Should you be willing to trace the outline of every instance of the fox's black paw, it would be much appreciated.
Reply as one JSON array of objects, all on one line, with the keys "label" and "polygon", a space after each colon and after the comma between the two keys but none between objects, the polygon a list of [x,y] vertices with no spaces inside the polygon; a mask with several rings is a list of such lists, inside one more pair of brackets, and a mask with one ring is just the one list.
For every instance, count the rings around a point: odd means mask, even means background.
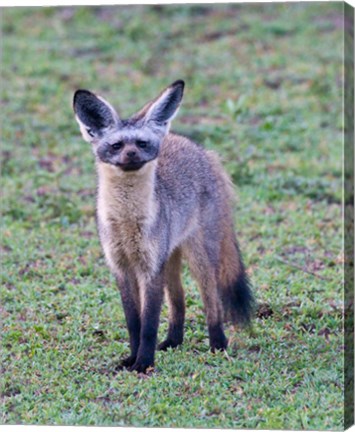
[{"label": "fox's black paw", "polygon": [[146,374],[150,369],[152,370],[155,362],[151,361],[137,360],[132,366],[127,369],[132,372],[136,371],[138,373],[142,373]]},{"label": "fox's black paw", "polygon": [[160,343],[157,348],[158,350],[165,351],[169,348],[174,348],[182,344],[182,339],[181,341],[177,341],[172,339],[167,338],[167,339]]},{"label": "fox's black paw", "polygon": [[212,352],[221,351],[225,350],[227,348],[228,344],[228,340],[225,335],[223,331],[222,325],[220,323],[218,324],[209,326],[209,331],[210,347]]},{"label": "fox's black paw", "polygon": [[226,338],[222,338],[219,340],[215,340],[212,342],[211,340],[210,347],[211,351],[214,353],[217,351],[223,351],[227,349],[228,343],[228,339]]},{"label": "fox's black paw", "polygon": [[136,356],[128,356],[120,361],[120,362],[116,368],[116,370],[122,370],[126,368],[128,368],[128,369],[134,364],[136,360]]}]

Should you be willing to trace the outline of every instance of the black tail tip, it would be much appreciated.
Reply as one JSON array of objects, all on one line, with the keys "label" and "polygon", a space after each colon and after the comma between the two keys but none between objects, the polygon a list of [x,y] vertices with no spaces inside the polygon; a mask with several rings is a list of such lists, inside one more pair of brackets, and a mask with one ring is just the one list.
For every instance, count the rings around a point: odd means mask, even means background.
[{"label": "black tail tip", "polygon": [[254,315],[256,307],[256,304],[249,279],[246,273],[243,271],[239,276],[235,283],[230,286],[227,290],[224,290],[224,294],[222,300],[224,308],[226,322],[230,322],[244,326],[249,326]]}]

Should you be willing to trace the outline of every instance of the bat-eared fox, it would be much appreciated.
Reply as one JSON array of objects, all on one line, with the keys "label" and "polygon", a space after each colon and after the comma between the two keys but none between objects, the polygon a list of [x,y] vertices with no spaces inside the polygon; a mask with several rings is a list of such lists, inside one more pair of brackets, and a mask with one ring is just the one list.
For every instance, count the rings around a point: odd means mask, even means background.
[{"label": "bat-eared fox", "polygon": [[129,334],[131,354],[119,365],[133,371],[144,372],[153,365],[161,307],[165,291],[169,313],[168,337],[157,346],[160,351],[175,347],[183,342],[185,310],[184,293],[180,277],[182,260],[186,260],[192,275],[198,283],[205,310],[211,351],[226,349],[228,342],[223,329],[223,321],[244,324],[249,323],[253,309],[254,301],[237,242],[233,226],[232,202],[233,196],[232,184],[215,153],[205,149],[188,138],[169,132],[170,124],[178,110],[183,96],[184,81],[178,80],[165,89],[161,94],[128,119],[122,119],[107,101],[87,90],[76,90],[73,103],[74,111],[84,139],[91,143],[95,157],[98,181],[97,196],[97,220],[99,236],[107,263],[116,280],[120,291]]}]

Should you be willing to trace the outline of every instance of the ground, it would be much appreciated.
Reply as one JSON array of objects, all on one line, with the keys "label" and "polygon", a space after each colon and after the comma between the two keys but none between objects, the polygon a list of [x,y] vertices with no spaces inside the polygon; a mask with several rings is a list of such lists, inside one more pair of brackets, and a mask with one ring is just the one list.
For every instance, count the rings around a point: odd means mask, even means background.
[{"label": "ground", "polygon": [[[343,424],[342,243],[342,3],[295,3],[285,4],[192,5],[55,8],[8,8],[2,10],[2,194],[2,338],[1,423],[250,428],[341,429]],[[85,87],[108,98],[125,118],[177,78],[186,80],[186,96],[173,128],[219,153],[236,186],[235,220],[237,235],[259,307],[251,330],[227,327],[230,344],[227,353],[210,354],[201,300],[186,267],[183,272],[188,304],[185,342],[181,348],[156,355],[156,369],[146,376],[114,370],[120,358],[128,353],[128,338],[118,291],[103,259],[95,227],[95,168],[90,146],[82,140],[70,106],[74,90]],[[167,331],[167,310],[164,306],[159,334],[161,340]]]}]

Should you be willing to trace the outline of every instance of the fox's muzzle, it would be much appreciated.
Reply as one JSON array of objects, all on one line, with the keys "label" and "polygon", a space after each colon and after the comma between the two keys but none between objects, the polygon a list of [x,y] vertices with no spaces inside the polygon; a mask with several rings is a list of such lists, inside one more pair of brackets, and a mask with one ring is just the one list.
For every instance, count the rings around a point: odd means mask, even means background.
[{"label": "fox's muzzle", "polygon": [[140,169],[145,163],[144,161],[136,162],[130,161],[132,162],[124,163],[117,163],[116,165],[124,171],[136,171]]}]

